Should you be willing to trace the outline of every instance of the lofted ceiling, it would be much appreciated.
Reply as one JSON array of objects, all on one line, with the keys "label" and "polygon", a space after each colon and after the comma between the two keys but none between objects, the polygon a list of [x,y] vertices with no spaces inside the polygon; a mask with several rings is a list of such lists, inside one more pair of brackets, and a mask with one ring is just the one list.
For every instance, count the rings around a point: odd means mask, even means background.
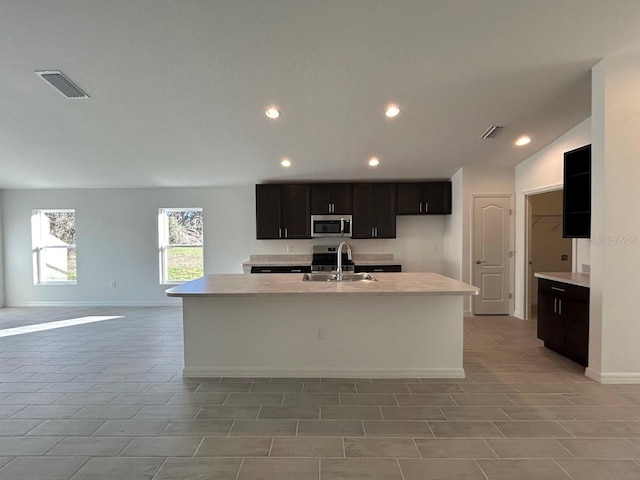
[{"label": "lofted ceiling", "polygon": [[[246,185],[264,181],[447,178],[463,165],[514,166],[590,115],[590,68],[601,58],[637,44],[640,37],[640,0],[11,0],[0,1],[0,188],[72,188]],[[89,100],[67,100],[32,72],[37,70],[61,70],[91,96]],[[477,140],[491,124],[506,126],[494,140]],[[384,117],[384,107],[394,101],[403,109],[395,120]],[[273,103],[283,112],[278,121],[268,120],[263,111]],[[525,147],[515,148],[512,141],[524,133],[534,140]],[[382,162],[375,170],[365,164],[372,155]],[[286,170],[278,164],[284,156],[294,164]]]}]

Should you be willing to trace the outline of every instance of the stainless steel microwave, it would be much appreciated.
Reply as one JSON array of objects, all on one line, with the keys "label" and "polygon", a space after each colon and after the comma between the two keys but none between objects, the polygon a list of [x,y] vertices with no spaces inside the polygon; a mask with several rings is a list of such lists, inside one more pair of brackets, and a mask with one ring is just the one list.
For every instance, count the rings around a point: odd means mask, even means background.
[{"label": "stainless steel microwave", "polygon": [[350,238],[352,235],[352,215],[311,215],[311,237],[341,237]]}]

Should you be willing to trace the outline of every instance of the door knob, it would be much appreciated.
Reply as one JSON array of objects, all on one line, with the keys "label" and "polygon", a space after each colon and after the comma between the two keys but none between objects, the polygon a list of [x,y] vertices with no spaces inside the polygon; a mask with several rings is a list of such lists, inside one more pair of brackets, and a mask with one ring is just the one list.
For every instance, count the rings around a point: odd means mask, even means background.
[{"label": "door knob", "polygon": [[485,261],[476,260],[476,261],[475,263],[479,265],[479,264],[486,263]]}]

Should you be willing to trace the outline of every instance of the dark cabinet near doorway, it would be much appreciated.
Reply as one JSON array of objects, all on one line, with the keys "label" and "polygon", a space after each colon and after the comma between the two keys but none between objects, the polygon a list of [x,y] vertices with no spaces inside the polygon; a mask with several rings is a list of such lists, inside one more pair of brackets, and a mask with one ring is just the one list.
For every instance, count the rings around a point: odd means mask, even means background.
[{"label": "dark cabinet near doorway", "polygon": [[441,182],[405,183],[398,183],[397,204],[397,215],[434,215],[451,214],[451,208],[452,186],[451,182]]},{"label": "dark cabinet near doorway", "polygon": [[310,227],[310,215],[309,202],[310,190],[308,185],[300,184],[262,184],[256,186],[256,239],[304,239],[311,238]]},{"label": "dark cabinet near doorway", "polygon": [[564,153],[564,182],[563,205],[563,238],[589,238],[590,234],[591,212],[591,144],[571,151]]},{"label": "dark cabinet near doorway", "polygon": [[317,215],[330,214],[347,215],[352,213],[352,204],[351,200],[352,192],[352,185],[347,183],[339,184],[326,184],[311,184],[311,215]]},{"label": "dark cabinet near doorway", "polygon": [[355,183],[353,187],[353,222],[352,237],[364,239],[369,238],[396,238],[396,207],[397,183]]},{"label": "dark cabinet near doorway", "polygon": [[545,347],[549,348],[584,366],[588,366],[589,320],[589,288],[543,279],[538,279],[538,326],[537,335],[544,343]]}]

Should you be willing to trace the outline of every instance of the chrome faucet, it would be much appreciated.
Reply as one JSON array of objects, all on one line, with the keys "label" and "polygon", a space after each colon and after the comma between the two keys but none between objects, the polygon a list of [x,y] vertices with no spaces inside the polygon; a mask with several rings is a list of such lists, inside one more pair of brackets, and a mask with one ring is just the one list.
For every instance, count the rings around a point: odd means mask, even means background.
[{"label": "chrome faucet", "polygon": [[342,270],[342,252],[343,246],[347,246],[347,251],[348,259],[352,261],[352,252],[351,247],[349,243],[343,240],[338,247],[337,252],[337,281],[341,281],[343,277]]}]

